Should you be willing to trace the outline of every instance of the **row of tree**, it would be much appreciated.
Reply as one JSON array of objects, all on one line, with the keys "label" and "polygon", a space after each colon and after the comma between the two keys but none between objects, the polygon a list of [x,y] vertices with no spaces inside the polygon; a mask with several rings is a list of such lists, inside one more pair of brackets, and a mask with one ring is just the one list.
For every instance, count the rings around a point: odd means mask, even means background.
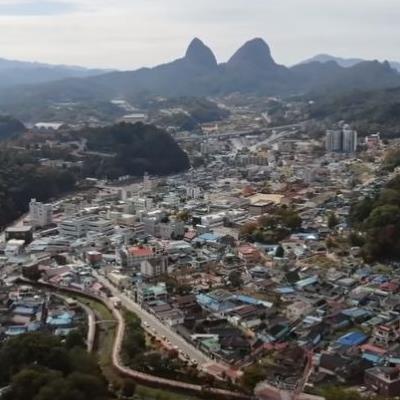
[{"label": "row of tree", "polygon": [[395,258],[400,257],[400,176],[398,176],[391,181],[374,197],[367,197],[356,203],[352,206],[350,214],[350,221],[354,231],[350,238],[353,245],[361,246],[363,256],[367,261],[384,260],[389,260]]},{"label": "row of tree", "polygon": [[106,382],[102,375],[95,358],[86,352],[83,339],[76,333],[72,333],[63,343],[60,338],[44,333],[28,333],[10,339],[3,343],[0,349],[0,382],[2,386],[10,385],[10,389],[4,396],[5,400],[106,400],[110,398]]},{"label": "row of tree", "polygon": [[302,219],[294,209],[284,206],[276,208],[271,214],[261,216],[256,223],[249,223],[243,226],[240,232],[241,236],[246,236],[250,241],[269,244],[275,244],[286,238],[290,233],[300,228],[302,223]]}]

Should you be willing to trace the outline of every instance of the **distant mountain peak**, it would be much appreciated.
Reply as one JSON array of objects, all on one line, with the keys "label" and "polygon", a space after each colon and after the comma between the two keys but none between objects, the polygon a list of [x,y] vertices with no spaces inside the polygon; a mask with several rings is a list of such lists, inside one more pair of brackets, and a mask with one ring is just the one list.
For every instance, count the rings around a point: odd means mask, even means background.
[{"label": "distant mountain peak", "polygon": [[185,59],[195,64],[208,67],[213,67],[217,66],[217,62],[216,58],[211,49],[204,44],[200,39],[196,37],[191,42],[188,47],[185,55]]},{"label": "distant mountain peak", "polygon": [[271,55],[270,49],[267,43],[261,38],[254,38],[246,43],[235,52],[228,62],[228,65],[250,64],[262,67],[275,66],[276,64]]}]

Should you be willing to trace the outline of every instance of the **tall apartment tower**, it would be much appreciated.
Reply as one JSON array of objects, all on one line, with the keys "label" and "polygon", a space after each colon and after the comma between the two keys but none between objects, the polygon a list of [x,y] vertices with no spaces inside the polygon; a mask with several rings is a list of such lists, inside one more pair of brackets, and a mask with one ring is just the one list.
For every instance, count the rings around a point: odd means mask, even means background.
[{"label": "tall apartment tower", "polygon": [[325,141],[326,151],[330,153],[332,152],[353,153],[357,150],[357,133],[354,129],[353,131],[350,126],[346,124],[342,129],[338,130],[328,130],[326,133],[326,139]]},{"label": "tall apartment tower", "polygon": [[356,131],[351,129],[349,125],[345,125],[343,128],[343,142],[342,151],[346,153],[353,153],[356,151],[357,147],[357,133]]},{"label": "tall apartment tower", "polygon": [[153,187],[153,183],[151,179],[149,174],[146,172],[144,173],[143,182],[143,188],[144,192],[149,192],[151,191]]},{"label": "tall apartment tower", "polygon": [[31,224],[34,228],[43,227],[47,226],[51,224],[53,220],[53,210],[51,204],[46,204],[36,201],[36,199],[31,199],[29,206],[29,215]]},{"label": "tall apartment tower", "polygon": [[340,130],[328,130],[326,133],[326,151],[329,152],[338,152],[342,151],[342,131]]}]

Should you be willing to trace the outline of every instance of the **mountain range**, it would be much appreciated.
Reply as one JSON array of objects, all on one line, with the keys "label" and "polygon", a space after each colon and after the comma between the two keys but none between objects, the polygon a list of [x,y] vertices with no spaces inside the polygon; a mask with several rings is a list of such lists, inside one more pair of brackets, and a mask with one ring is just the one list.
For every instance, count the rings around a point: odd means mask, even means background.
[{"label": "mountain range", "polygon": [[108,72],[110,70],[92,69],[75,66],[57,65],[53,65],[35,62],[16,61],[0,58],[0,88],[10,87],[12,86],[24,84],[35,84],[53,81],[68,78],[82,78],[97,75]]},{"label": "mountain range", "polygon": [[[360,58],[346,58],[338,57],[327,54],[319,54],[303,61],[299,64],[307,64],[313,62],[317,62],[324,63],[332,61],[336,62],[339,65],[346,68],[351,67],[362,62],[368,61]],[[391,67],[396,70],[400,72],[400,62],[394,61],[388,61]]]},{"label": "mountain range", "polygon": [[21,85],[17,87],[6,88],[0,92],[0,111],[14,113],[24,107],[34,106],[46,107],[61,102],[84,102],[107,101],[117,98],[132,100],[145,96],[213,96],[237,93],[263,95],[295,95],[313,93],[340,93],[356,89],[365,90],[382,89],[400,86],[400,75],[388,62],[362,61],[353,65],[344,67],[333,59],[326,62],[314,61],[300,64],[289,68],[279,64],[273,59],[269,46],[263,39],[257,38],[250,40],[237,50],[227,62],[218,64],[217,60],[211,49],[196,37],[188,47],[183,57],[168,63],[151,68],[142,68],[135,71],[114,71],[86,77],[67,77],[66,79],[32,85]]}]

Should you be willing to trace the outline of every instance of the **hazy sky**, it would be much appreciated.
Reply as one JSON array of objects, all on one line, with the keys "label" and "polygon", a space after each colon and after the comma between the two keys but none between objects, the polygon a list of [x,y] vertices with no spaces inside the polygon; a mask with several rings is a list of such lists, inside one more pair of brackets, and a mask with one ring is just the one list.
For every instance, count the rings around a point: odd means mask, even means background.
[{"label": "hazy sky", "polygon": [[340,56],[400,60],[400,0],[42,0],[0,0],[0,57],[58,63],[127,69],[154,65],[180,57],[193,37],[197,36],[213,49],[219,61],[225,61],[245,41],[254,37],[263,37],[270,45],[276,62],[289,65],[319,53],[328,53]]}]

